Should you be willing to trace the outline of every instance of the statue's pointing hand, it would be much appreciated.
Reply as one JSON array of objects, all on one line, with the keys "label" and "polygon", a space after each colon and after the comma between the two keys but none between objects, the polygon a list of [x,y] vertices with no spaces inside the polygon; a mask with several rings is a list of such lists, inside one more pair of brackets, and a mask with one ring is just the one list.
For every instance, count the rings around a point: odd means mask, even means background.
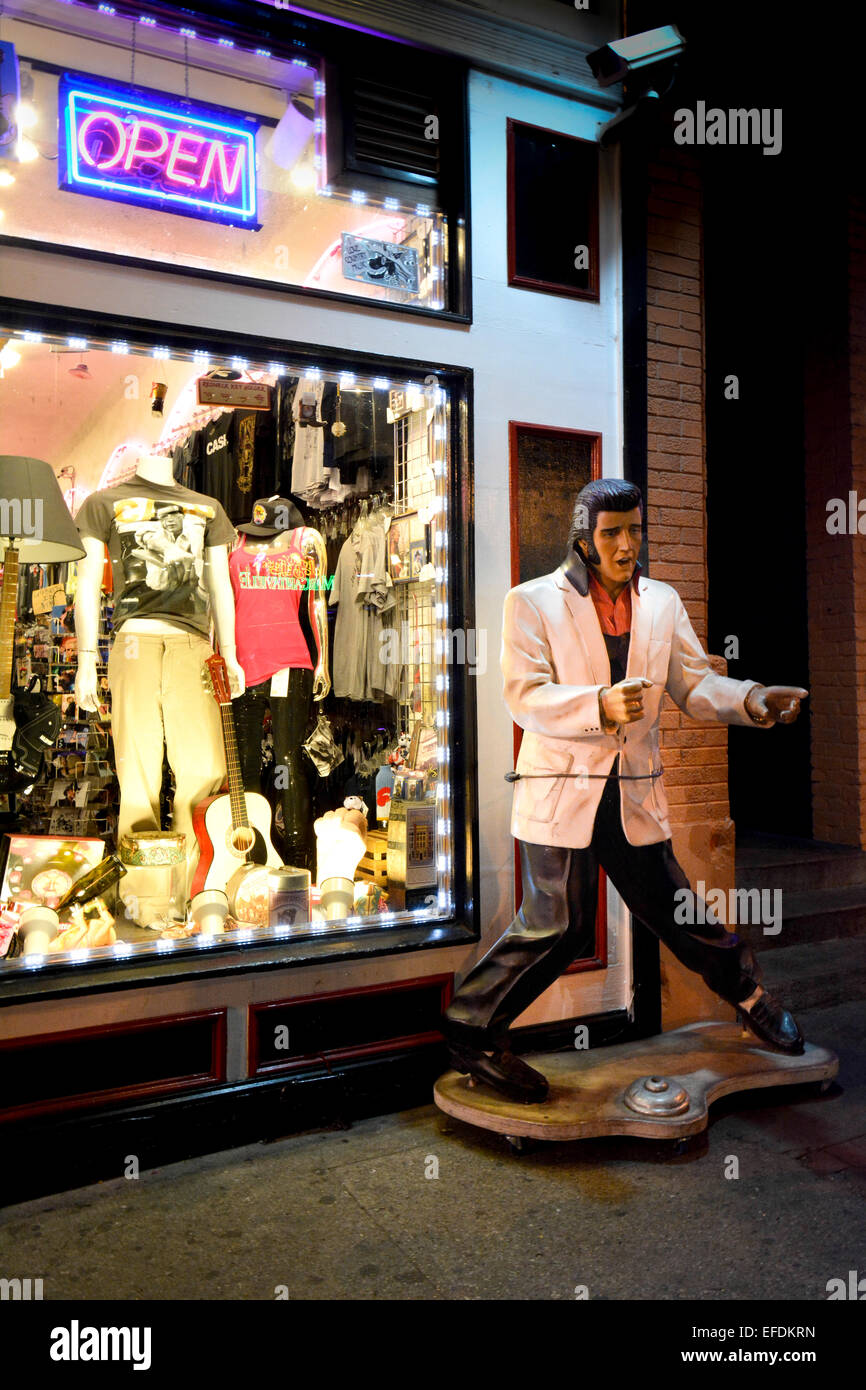
[{"label": "statue's pointing hand", "polygon": [[759,722],[767,722],[771,720],[782,723],[793,723],[800,713],[800,702],[808,697],[809,691],[800,687],[775,686],[759,687],[749,692],[747,707],[749,714]]}]

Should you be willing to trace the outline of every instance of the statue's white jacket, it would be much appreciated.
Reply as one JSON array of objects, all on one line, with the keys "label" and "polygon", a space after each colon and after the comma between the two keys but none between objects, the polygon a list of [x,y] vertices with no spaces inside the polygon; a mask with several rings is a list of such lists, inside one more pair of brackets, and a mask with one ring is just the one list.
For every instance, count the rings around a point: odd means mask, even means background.
[{"label": "statue's white jacket", "polygon": [[[564,567],[511,589],[505,598],[501,660],[505,701],[514,720],[524,731],[516,769],[523,776],[514,783],[511,833],[526,842],[577,848],[588,847],[606,778],[618,753],[620,773],[632,777],[660,770],[659,717],[665,690],[682,711],[698,721],[755,726],[743,704],[755,680],[734,680],[714,673],[677,592],[667,584],[641,577],[632,588],[632,621],[626,678],[646,677],[653,687],[644,690],[642,719],[605,733],[599,711],[599,692],[612,683],[607,650],[592,598],[573,586]],[[625,835],[630,843],[645,846],[671,837],[663,777],[642,780],[620,781],[621,814]]]}]

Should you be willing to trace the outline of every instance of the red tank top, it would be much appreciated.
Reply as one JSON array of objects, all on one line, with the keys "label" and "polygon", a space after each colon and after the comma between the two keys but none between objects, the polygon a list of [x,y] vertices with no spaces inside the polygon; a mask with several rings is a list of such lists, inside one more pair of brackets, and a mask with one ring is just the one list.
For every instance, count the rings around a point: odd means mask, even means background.
[{"label": "red tank top", "polygon": [[236,644],[238,662],[244,670],[247,686],[257,685],[285,667],[314,670],[308,646],[299,622],[300,602],[306,591],[309,569],[301,548],[303,528],[298,528],[289,533],[285,548],[258,553],[248,550],[244,538],[230,556],[229,567],[236,608]]}]

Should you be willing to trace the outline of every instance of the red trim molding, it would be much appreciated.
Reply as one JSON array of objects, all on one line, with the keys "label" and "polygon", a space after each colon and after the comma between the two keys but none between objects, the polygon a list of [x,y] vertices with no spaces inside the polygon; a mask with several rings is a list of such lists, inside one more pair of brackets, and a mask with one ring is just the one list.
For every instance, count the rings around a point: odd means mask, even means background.
[{"label": "red trim molding", "polygon": [[440,1013],[445,1010],[453,994],[454,976],[450,973],[388,982],[326,993],[297,996],[250,1006],[248,1013],[247,1032],[248,1077],[272,1075],[308,1066],[311,1060],[320,1059],[326,1063],[361,1056],[369,1056],[397,1050],[402,1051],[442,1041],[444,1036],[439,1030],[429,1030],[334,1048],[325,1048],[320,1052],[297,1055],[275,1062],[261,1060],[258,1045],[260,1030],[259,1021],[270,1012],[290,1009],[294,1006],[328,1002],[355,997],[371,997],[438,986],[440,994]]},{"label": "red trim molding", "polygon": [[180,1014],[84,1028],[45,1035],[34,1035],[0,1041],[0,1068],[15,1068],[17,1054],[26,1049],[46,1049],[46,1065],[50,1065],[50,1049],[66,1048],[75,1041],[104,1039],[107,1044],[113,1039],[142,1033],[142,1046],[147,1047],[147,1034],[171,1025],[211,1022],[210,1062],[204,1070],[195,1072],[178,1071],[177,1075],[93,1089],[93,1076],[82,1077],[82,1083],[92,1087],[72,1094],[45,1098],[0,1109],[0,1122],[29,1116],[57,1113],[72,1109],[101,1105],[129,1098],[164,1096],[221,1082],[226,1079],[226,1010],[216,1009],[194,1014]]},{"label": "red trim molding", "polygon": [[[602,477],[602,435],[595,431],[542,425],[509,420],[509,500],[510,522],[510,575],[512,588],[520,583],[520,515],[519,504],[518,449],[520,432],[542,435],[566,435],[591,441],[590,471],[592,480]],[[593,955],[575,962],[566,969],[566,974],[607,968],[607,880],[604,872],[600,870],[596,930],[595,949]],[[522,903],[522,880],[518,845],[514,845],[515,909]],[[513,729],[513,758],[516,766],[522,738],[522,729],[515,723]]]}]

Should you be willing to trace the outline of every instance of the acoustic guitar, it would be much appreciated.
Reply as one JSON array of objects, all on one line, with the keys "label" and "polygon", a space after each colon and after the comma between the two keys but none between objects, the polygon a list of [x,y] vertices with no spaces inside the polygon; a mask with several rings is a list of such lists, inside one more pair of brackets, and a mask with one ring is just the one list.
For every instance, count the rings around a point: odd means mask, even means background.
[{"label": "acoustic guitar", "polygon": [[282,861],[270,840],[271,806],[262,794],[244,791],[241,773],[230,688],[225,661],[218,655],[207,660],[202,671],[203,685],[216,701],[220,711],[229,790],[204,799],[193,811],[193,826],[200,849],[200,857],[191,888],[191,897],[207,888],[226,891],[231,879],[244,864],[254,864],[279,867]]}]

